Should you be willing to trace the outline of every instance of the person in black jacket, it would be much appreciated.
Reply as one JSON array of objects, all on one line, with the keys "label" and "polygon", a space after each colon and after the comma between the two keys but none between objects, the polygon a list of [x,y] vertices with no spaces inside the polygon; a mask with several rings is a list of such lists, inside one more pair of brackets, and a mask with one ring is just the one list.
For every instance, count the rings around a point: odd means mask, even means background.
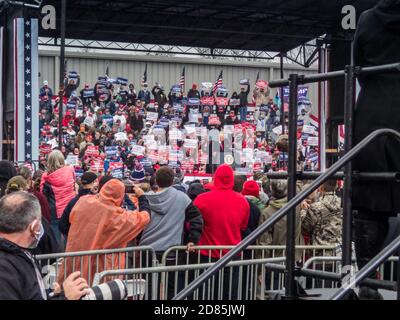
[{"label": "person in black jacket", "polygon": [[157,102],[158,106],[157,112],[159,113],[159,117],[162,113],[163,107],[168,101],[167,102],[167,97],[162,87],[162,86],[157,83],[156,84],[152,89],[151,91],[154,97],[154,102]]},{"label": "person in black jacket", "polygon": [[97,176],[94,172],[87,171],[82,175],[81,180],[82,185],[77,194],[68,204],[64,210],[63,214],[60,219],[59,224],[59,229],[62,234],[68,239],[68,233],[70,228],[70,224],[69,217],[70,219],[70,214],[74,206],[82,196],[93,194],[97,193],[98,183]]},{"label": "person in black jacket", "polygon": [[196,98],[200,99],[201,98],[200,93],[197,89],[197,84],[193,83],[192,86],[192,87],[188,92],[187,97],[190,98]]},{"label": "person in black jacket", "polygon": [[[240,93],[238,94],[240,101],[240,120],[241,122],[245,122],[246,120],[247,111],[248,99],[248,95],[250,91],[250,86],[248,85],[242,85],[240,89]],[[247,86],[247,90],[246,88]]]},{"label": "person in black jacket", "polygon": [[[43,228],[41,224],[41,220],[40,205],[36,197],[26,192],[15,192],[5,196],[0,199],[0,300],[46,300],[48,297],[47,289],[53,284],[46,284],[43,279],[37,263],[35,259],[28,250],[33,249],[37,246],[43,234]],[[72,300],[77,300],[89,293],[87,281],[80,277],[79,271],[70,275],[63,283],[63,294],[61,294],[61,288],[59,284],[55,284],[55,292],[59,298],[64,298]]]},{"label": "person in black jacket", "polygon": [[[400,184],[393,182],[382,181],[382,182],[355,181],[352,190],[352,200],[353,208],[357,213],[354,218],[356,258],[359,270],[381,251],[388,231],[388,218],[400,212]],[[400,0],[382,0],[374,8],[364,12],[360,17],[354,41],[354,64],[361,67],[365,67],[396,63],[400,62]],[[362,75],[359,78],[361,89],[357,102],[354,120],[354,146],[374,130],[385,128],[390,128],[400,132],[400,120],[398,116],[400,109],[400,74],[397,72]],[[393,137],[383,136],[376,139],[361,151],[353,163],[354,170],[362,172],[400,172],[400,142]],[[383,299],[377,290],[362,286],[359,293],[360,299]]]}]

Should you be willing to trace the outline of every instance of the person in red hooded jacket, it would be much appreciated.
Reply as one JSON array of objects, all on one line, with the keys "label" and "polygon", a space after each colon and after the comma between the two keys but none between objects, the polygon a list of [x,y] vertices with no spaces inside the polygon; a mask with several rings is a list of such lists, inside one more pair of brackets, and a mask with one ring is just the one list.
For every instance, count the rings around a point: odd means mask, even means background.
[{"label": "person in red hooded jacket", "polygon": [[[201,194],[195,199],[194,204],[200,211],[202,215],[204,223],[203,231],[199,241],[198,245],[236,245],[241,242],[242,238],[241,232],[247,228],[250,212],[250,206],[246,199],[239,193],[233,191],[234,183],[234,176],[232,168],[228,165],[220,165],[215,174],[213,187],[211,191]],[[224,274],[224,295],[223,299],[237,299],[238,273],[238,268],[232,268],[232,274],[231,276],[230,268],[226,268]],[[200,250],[202,264],[203,263],[216,261],[221,257],[220,250],[212,250],[210,258],[208,250]],[[232,276],[232,285],[231,290],[229,290],[229,280]],[[207,297],[213,299],[217,299],[216,292],[213,297]],[[215,276],[215,284],[218,284],[218,277]],[[227,250],[222,250],[222,255],[226,254]],[[219,285],[214,285],[216,290]]]},{"label": "person in red hooded jacket", "polygon": [[68,204],[76,195],[75,186],[75,172],[73,167],[65,164],[65,160],[63,154],[58,150],[54,150],[49,155],[47,162],[47,170],[42,176],[40,186],[40,191],[46,198],[50,207],[50,224],[59,243],[62,243],[62,237],[58,226],[59,220],[65,208]]}]

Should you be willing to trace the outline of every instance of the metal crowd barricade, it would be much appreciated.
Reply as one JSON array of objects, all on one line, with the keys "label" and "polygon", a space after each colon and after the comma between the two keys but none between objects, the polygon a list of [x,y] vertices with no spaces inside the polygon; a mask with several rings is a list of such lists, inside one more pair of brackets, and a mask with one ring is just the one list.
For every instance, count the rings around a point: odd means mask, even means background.
[{"label": "metal crowd barricade", "polygon": [[155,253],[151,246],[142,246],[140,247],[133,247],[113,249],[96,250],[39,255],[35,257],[39,264],[46,284],[50,287],[56,280],[64,279],[73,272],[78,271],[87,279],[89,285],[92,284],[94,274],[107,270],[152,267],[157,265],[157,261]]},{"label": "metal crowd barricade", "polygon": [[[264,268],[260,265],[243,265],[238,268],[242,288],[248,288],[249,289],[242,293],[242,298],[246,300],[254,299],[255,288],[263,300],[265,291],[280,290],[284,288],[284,276],[281,272],[268,271],[266,275]],[[174,246],[165,251],[160,262],[162,266],[200,265],[206,263],[212,263],[213,261],[211,253],[217,251],[219,256],[223,256],[223,252],[231,249],[235,246],[198,246],[194,247],[195,251],[190,253],[186,251],[186,246]],[[249,247],[238,255],[236,261],[243,261],[248,260],[285,257],[286,251],[286,246],[264,246],[254,245]],[[192,280],[202,274],[200,269],[192,273],[188,270],[180,271],[177,270],[161,273],[161,282],[163,287],[159,288],[164,296],[169,290],[173,291],[175,296],[183,287],[177,285],[180,278],[186,280]],[[318,256],[337,256],[336,246],[305,246],[296,246],[296,250],[301,250],[301,260],[297,262],[301,265],[309,259]],[[324,263],[321,270],[328,271],[332,269],[332,263]],[[225,268],[218,273],[219,277],[224,273]],[[279,261],[284,264],[285,259]],[[312,286],[316,285],[314,280]]]},{"label": "metal crowd barricade", "polygon": [[[197,289],[189,299],[194,300],[253,300],[258,299],[263,300],[265,297],[265,292],[263,284],[265,277],[265,269],[261,267],[267,263],[280,263],[285,261],[283,256],[278,258],[270,258],[246,260],[233,261],[220,270],[219,274],[214,276],[206,283],[201,288]],[[144,268],[104,271],[96,274],[93,286],[101,283],[105,278],[109,279],[113,277],[127,277],[131,276],[135,279],[160,279],[156,290],[147,290],[148,284],[144,284],[145,288],[138,292],[134,282],[132,287],[132,283],[125,282],[128,288],[129,298],[138,299],[150,299],[166,300],[172,298],[171,293],[175,295],[178,291],[178,285],[185,287],[190,283],[189,277],[182,277],[176,281],[177,285],[173,290],[169,291],[165,284],[168,283],[169,274],[176,274],[191,273],[195,278],[204,270],[212,266],[213,262],[207,263],[182,265],[162,266]],[[250,267],[255,271],[252,275],[253,280],[250,286],[244,286],[243,280],[243,268]],[[242,270],[235,274],[234,269]],[[247,291],[244,294],[243,290]]]}]

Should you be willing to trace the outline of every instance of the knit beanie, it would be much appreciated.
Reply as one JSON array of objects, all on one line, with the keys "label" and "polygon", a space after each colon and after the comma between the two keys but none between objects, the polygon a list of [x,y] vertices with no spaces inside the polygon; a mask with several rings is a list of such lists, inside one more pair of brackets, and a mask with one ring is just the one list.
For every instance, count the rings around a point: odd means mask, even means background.
[{"label": "knit beanie", "polygon": [[260,189],[258,184],[253,180],[249,180],[244,183],[242,191],[242,195],[246,195],[253,196],[258,198],[259,197]]}]

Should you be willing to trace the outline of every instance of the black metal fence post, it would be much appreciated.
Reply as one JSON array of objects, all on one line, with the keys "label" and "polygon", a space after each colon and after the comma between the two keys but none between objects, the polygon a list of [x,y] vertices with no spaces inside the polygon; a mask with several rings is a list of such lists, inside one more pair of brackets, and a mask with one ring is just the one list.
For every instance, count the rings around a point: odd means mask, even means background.
[{"label": "black metal fence post", "polygon": [[[351,200],[352,176],[352,162],[349,162],[345,168],[345,175],[343,201],[343,215],[342,246],[342,266],[351,266],[352,248],[351,244],[352,232],[352,204]],[[345,98],[344,102],[345,122],[345,153],[348,153],[352,149],[353,131],[354,95],[354,87],[355,81],[354,70],[354,66],[346,66],[345,71]],[[345,277],[345,274],[341,275]]]},{"label": "black metal fence post", "polygon": [[[290,89],[289,98],[289,127],[288,138],[289,142],[288,155],[288,201],[295,197],[296,193],[297,154],[297,117],[298,83],[298,74],[291,74],[289,78],[289,91]],[[285,299],[295,299],[297,295],[296,293],[295,274],[295,242],[296,208],[294,208],[288,213],[287,220],[286,260],[286,266]]]},{"label": "black metal fence post", "polygon": [[59,147],[61,151],[63,143],[63,128],[62,124],[63,114],[63,103],[64,89],[65,55],[65,31],[66,9],[66,0],[61,0],[61,10],[60,33],[60,39],[61,43],[60,48],[60,71],[59,78],[60,76],[59,97],[59,133],[58,131],[59,137]]}]

